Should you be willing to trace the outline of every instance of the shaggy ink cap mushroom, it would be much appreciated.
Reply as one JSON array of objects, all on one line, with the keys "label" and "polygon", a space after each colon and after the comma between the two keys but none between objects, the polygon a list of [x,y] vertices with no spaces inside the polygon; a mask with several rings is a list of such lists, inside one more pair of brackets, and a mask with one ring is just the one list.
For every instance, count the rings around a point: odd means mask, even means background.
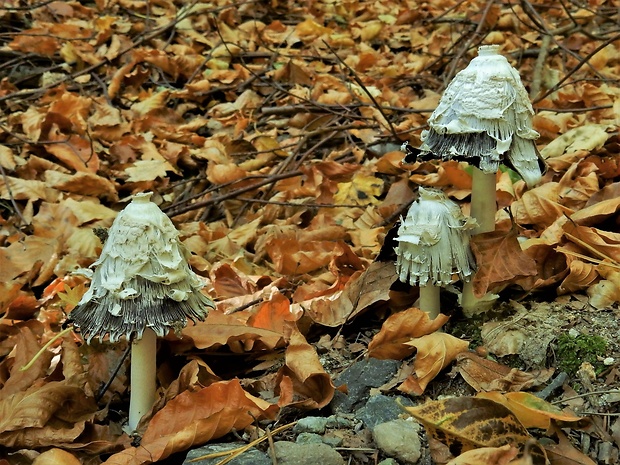
[{"label": "shaggy ink cap mushroom", "polygon": [[124,336],[128,340],[141,339],[146,328],[150,328],[159,336],[163,336],[171,329],[178,333],[187,323],[188,318],[193,321],[205,319],[209,307],[214,308],[213,302],[199,290],[205,285],[187,264],[190,254],[179,239],[179,234],[172,222],[150,199],[152,192],[134,195],[132,202],[118,214],[110,229],[99,259],[93,265],[95,269],[91,285],[76,307],[70,314],[70,319],[79,329],[88,343],[96,336],[101,340],[108,334],[110,342],[115,342]]},{"label": "shaggy ink cap mushroom", "polygon": [[479,47],[479,55],[463,70],[458,73],[447,87],[437,107],[428,120],[430,128],[421,134],[420,158],[424,159],[429,153],[444,159],[459,159],[472,163],[484,173],[496,173],[501,162],[511,165],[531,188],[540,181],[544,165],[533,141],[540,136],[532,127],[533,108],[518,73],[498,51],[498,45],[488,45]]},{"label": "shaggy ink cap mushroom", "polygon": [[401,222],[397,236],[398,245],[395,249],[397,257],[397,271],[400,281],[419,286],[445,286],[453,282],[456,276],[463,281],[469,281],[475,270],[475,260],[469,246],[469,231],[475,227],[475,222],[463,215],[458,205],[449,199],[441,190],[427,189],[420,187],[418,200],[411,205],[406,217]]}]

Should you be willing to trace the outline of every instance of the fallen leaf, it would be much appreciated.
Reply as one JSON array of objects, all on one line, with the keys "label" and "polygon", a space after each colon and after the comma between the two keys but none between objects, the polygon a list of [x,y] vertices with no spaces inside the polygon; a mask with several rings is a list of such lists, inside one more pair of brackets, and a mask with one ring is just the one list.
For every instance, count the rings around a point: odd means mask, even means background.
[{"label": "fallen leaf", "polygon": [[590,458],[574,447],[561,429],[554,425],[551,430],[551,433],[557,436],[559,440],[558,444],[550,444],[544,446],[550,461],[554,465],[596,465],[596,463]]},{"label": "fallen leaf", "polygon": [[173,454],[221,437],[233,430],[241,430],[261,418],[273,419],[278,408],[253,396],[243,390],[238,380],[216,382],[196,392],[185,391],[170,401],[152,417],[138,447],[130,447],[109,457],[104,463],[108,465],[140,465],[160,461]]},{"label": "fallen leaf", "polygon": [[515,278],[535,275],[537,271],[536,263],[533,259],[523,252],[517,238],[517,230],[513,228],[507,232],[498,230],[473,236],[470,243],[472,251],[475,255],[478,268],[473,280],[473,286],[475,297],[482,297],[492,288],[503,283],[508,283]]},{"label": "fallen leaf", "polygon": [[409,376],[398,388],[398,390],[414,395],[421,395],[430,381],[431,381],[456,358],[459,353],[467,350],[469,343],[453,336],[442,332],[436,332],[412,340],[404,344],[414,347],[417,350],[414,363],[414,367],[415,375]]},{"label": "fallen leaf", "polygon": [[382,359],[394,359],[399,360],[407,357],[414,352],[415,347],[407,344],[413,339],[422,337],[435,332],[449,320],[448,316],[441,314],[433,320],[430,320],[429,314],[417,308],[413,307],[404,311],[393,314],[385,320],[379,332],[373,338],[368,346],[368,356],[373,358]]},{"label": "fallen leaf", "polygon": [[285,366],[280,369],[275,382],[279,386],[280,406],[291,405],[298,408],[314,409],[326,406],[331,400],[334,394],[335,388],[330,376],[325,371],[314,348],[310,345],[299,331],[295,330],[291,335],[290,341],[285,353]]},{"label": "fallen leaf", "polygon": [[553,375],[554,369],[535,370],[528,373],[496,362],[479,356],[471,352],[463,352],[457,356],[457,370],[469,385],[473,387],[476,391],[519,391],[540,385],[546,382]]},{"label": "fallen leaf", "polygon": [[446,465],[506,465],[510,463],[510,461],[518,455],[519,451],[516,447],[507,444],[500,447],[486,447],[470,450],[449,461]]},{"label": "fallen leaf", "polygon": [[314,300],[306,310],[308,315],[315,323],[332,327],[339,326],[354,318],[374,303],[389,300],[389,289],[391,285],[397,278],[394,263],[388,262],[372,262],[364,272],[348,280],[343,290],[337,294],[329,297]]},{"label": "fallen leaf", "polygon": [[[462,396],[436,401],[430,401],[415,407],[406,407],[405,410],[425,426],[429,436],[448,446],[454,455],[481,447],[500,447],[508,444],[522,450],[531,436],[512,412],[502,405],[487,399],[481,399],[473,397]],[[546,457],[542,448],[538,447],[535,452],[534,465],[545,465]]]},{"label": "fallen leaf", "polygon": [[476,397],[492,400],[505,406],[514,414],[515,414],[523,426],[527,428],[534,428],[549,429],[552,420],[567,422],[578,422],[584,418],[563,411],[557,407],[534,395],[526,392],[511,392],[503,394],[496,391],[490,392],[481,392]]}]

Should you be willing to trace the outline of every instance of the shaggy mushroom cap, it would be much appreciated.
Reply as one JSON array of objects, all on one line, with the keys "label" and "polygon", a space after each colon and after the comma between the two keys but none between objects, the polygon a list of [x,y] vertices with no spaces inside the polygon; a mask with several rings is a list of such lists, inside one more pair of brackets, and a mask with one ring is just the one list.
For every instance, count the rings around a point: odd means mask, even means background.
[{"label": "shaggy mushroom cap", "polygon": [[472,163],[485,173],[496,173],[502,161],[514,168],[530,187],[540,181],[544,165],[533,141],[540,136],[532,127],[533,108],[518,73],[498,51],[499,45],[480,46],[478,56],[472,60],[468,66],[457,74],[446,89],[437,107],[428,120],[430,129],[422,133],[421,159],[428,153],[446,159],[461,159]]},{"label": "shaggy mushroom cap", "polygon": [[469,246],[469,231],[476,226],[475,222],[463,215],[458,205],[452,201],[440,190],[419,188],[419,199],[412,204],[405,219],[401,220],[397,240],[399,244],[395,249],[397,257],[397,271],[400,281],[414,285],[425,286],[429,284],[440,286],[448,285],[457,277],[468,282],[475,270],[475,260]]},{"label": "shaggy mushroom cap", "polygon": [[141,338],[145,328],[150,328],[159,336],[163,336],[171,329],[178,333],[187,323],[188,318],[193,321],[205,319],[209,307],[214,308],[213,302],[199,291],[204,285],[188,264],[190,254],[179,239],[179,234],[172,222],[150,199],[151,193],[136,194],[131,203],[118,214],[110,229],[100,257],[93,265],[95,269],[91,285],[76,307],[70,314],[70,320],[79,328],[88,343],[96,336],[101,340],[108,334],[112,343],[124,336],[129,340]]}]

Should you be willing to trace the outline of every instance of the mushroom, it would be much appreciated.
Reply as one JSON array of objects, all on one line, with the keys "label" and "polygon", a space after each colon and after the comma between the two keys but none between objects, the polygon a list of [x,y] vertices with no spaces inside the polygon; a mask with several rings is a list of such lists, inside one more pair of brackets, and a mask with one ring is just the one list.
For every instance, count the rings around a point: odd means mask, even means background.
[{"label": "mushroom", "polygon": [[458,73],[447,87],[437,107],[428,120],[430,128],[421,134],[422,144],[417,155],[423,159],[430,154],[443,159],[458,159],[467,161],[474,166],[471,206],[471,214],[477,221],[479,225],[474,234],[495,230],[496,190],[496,174],[502,161],[513,167],[530,188],[540,181],[544,165],[533,141],[540,136],[532,127],[533,108],[518,73],[499,52],[499,45],[488,45],[479,47],[479,55],[463,70]]},{"label": "mushroom", "polygon": [[396,266],[400,281],[420,286],[420,309],[429,313],[432,319],[440,313],[440,288],[451,284],[456,276],[463,281],[469,281],[475,269],[475,262],[469,246],[469,231],[475,226],[475,222],[463,215],[458,205],[449,199],[441,190],[427,189],[420,187],[418,200],[412,204],[405,219],[401,220],[397,239],[398,245],[395,249],[397,260]]},{"label": "mushroom", "polygon": [[91,285],[69,317],[70,321],[79,329],[88,344],[96,336],[101,341],[108,334],[111,344],[123,337],[132,342],[130,404],[128,427],[130,431],[134,432],[143,415],[151,409],[155,401],[156,383],[156,337],[165,335],[171,328],[178,335],[189,319],[193,321],[205,319],[209,307],[214,308],[213,301],[199,291],[204,285],[188,264],[189,252],[179,240],[179,234],[172,222],[150,199],[152,192],[134,195],[132,202],[118,214],[110,229],[99,259],[92,265],[95,269]]}]

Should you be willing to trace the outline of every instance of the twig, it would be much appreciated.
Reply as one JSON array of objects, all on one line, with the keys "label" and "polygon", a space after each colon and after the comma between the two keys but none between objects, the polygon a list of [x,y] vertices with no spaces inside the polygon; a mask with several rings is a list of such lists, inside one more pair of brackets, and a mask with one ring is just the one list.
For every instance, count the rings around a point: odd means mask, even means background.
[{"label": "twig", "polygon": [[474,41],[476,37],[480,36],[487,17],[493,4],[494,4],[495,0],[488,0],[485,6],[483,13],[473,34],[470,34],[463,45],[452,60],[452,63],[449,69],[444,78],[445,82],[450,82],[455,74],[458,63],[461,58],[471,46]]},{"label": "twig", "polygon": [[2,176],[4,183],[6,187],[8,196],[12,206],[16,214],[19,218],[22,226],[27,226],[28,224],[15,200],[10,186],[9,179],[4,170],[4,167],[0,163],[0,173]]},{"label": "twig", "polygon": [[322,41],[338,60],[342,66],[343,66],[350,72],[352,76],[355,81],[369,98],[373,103],[384,119],[388,125],[390,131],[393,135],[396,140],[400,140],[396,131],[392,123],[385,113],[383,108],[369,91],[359,77],[355,71],[343,60],[340,57],[332,47],[324,40]]}]

